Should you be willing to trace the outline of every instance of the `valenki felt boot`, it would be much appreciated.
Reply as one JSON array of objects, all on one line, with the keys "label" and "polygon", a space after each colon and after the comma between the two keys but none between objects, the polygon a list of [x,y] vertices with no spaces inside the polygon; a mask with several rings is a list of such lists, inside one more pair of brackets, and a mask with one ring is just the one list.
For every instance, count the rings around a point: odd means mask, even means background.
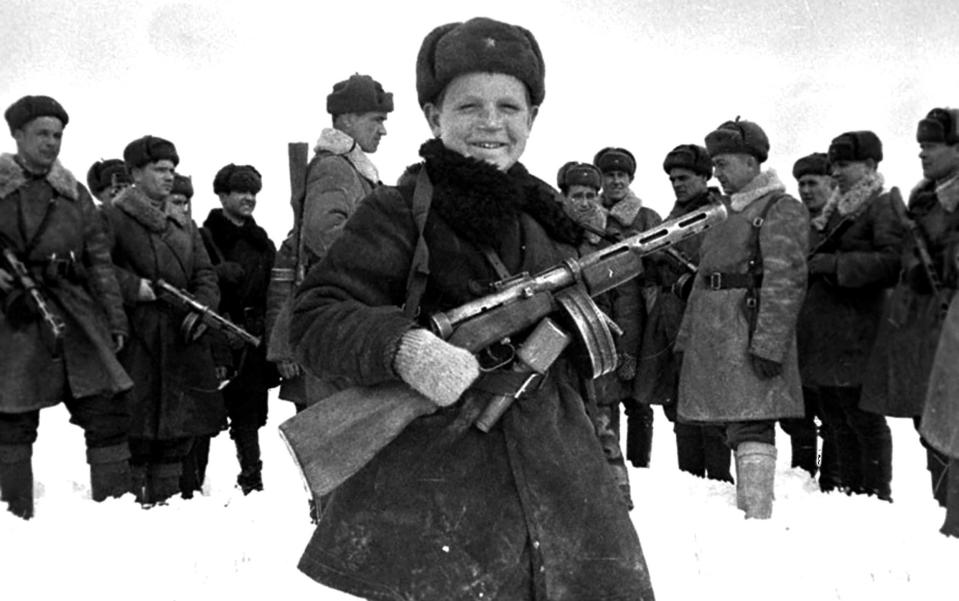
[{"label": "valenki felt boot", "polygon": [[777,451],[774,445],[758,442],[742,442],[735,451],[736,466],[737,506],[744,511],[746,519],[771,519],[774,494],[774,485]]},{"label": "valenki felt boot", "polygon": [[87,449],[87,460],[90,467],[91,495],[93,500],[99,502],[112,497],[120,497],[132,490],[132,476],[129,462],[130,452],[127,443]]}]

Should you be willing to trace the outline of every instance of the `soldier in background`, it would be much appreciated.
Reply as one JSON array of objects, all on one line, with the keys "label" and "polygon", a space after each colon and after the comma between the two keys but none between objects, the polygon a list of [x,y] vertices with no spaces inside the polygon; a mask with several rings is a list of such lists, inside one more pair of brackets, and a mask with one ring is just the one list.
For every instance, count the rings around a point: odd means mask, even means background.
[{"label": "soldier in background", "polygon": [[[24,96],[3,113],[17,146],[17,154],[0,154],[0,246],[15,255],[39,287],[45,307],[32,298],[7,261],[0,260],[0,474],[0,498],[11,512],[27,520],[34,515],[32,448],[36,440],[41,409],[64,402],[73,422],[84,429],[93,499],[98,501],[127,492],[130,486],[129,448],[127,444],[128,410],[115,396],[133,385],[114,355],[125,345],[128,327],[101,220],[87,191],[57,159],[68,114],[55,99],[45,96]],[[41,307],[51,311],[51,316],[43,317]]]},{"label": "soldier in background", "polygon": [[108,204],[124,189],[133,183],[125,163],[120,159],[107,159],[98,161],[89,168],[87,175],[87,181],[90,191],[101,203]]},{"label": "soldier in background", "polygon": [[215,311],[220,299],[215,276],[198,229],[189,216],[167,209],[166,202],[174,184],[174,169],[180,160],[174,145],[166,139],[146,135],[127,144],[123,155],[135,183],[102,209],[110,226],[113,260],[131,325],[131,338],[120,357],[136,384],[129,396],[132,417],[130,439],[136,500],[145,505],[160,503],[179,492],[182,463],[192,446],[194,437],[215,434],[224,426],[225,413],[207,336],[192,328],[192,315],[158,297],[151,283],[159,279],[192,295],[199,302]]},{"label": "soldier in background", "polygon": [[194,190],[191,178],[175,172],[173,185],[171,191],[166,200],[166,210],[176,212],[191,218],[192,220],[192,198],[194,194]]},{"label": "soldier in background", "polygon": [[[716,425],[689,423],[676,419],[680,365],[679,358],[673,349],[699,261],[702,235],[698,235],[673,245],[672,250],[654,257],[654,274],[660,289],[646,325],[634,391],[637,402],[645,406],[661,404],[667,418],[673,423],[679,469],[694,475],[722,481],[733,482],[730,472],[730,450],[725,444],[722,427]],[[663,168],[669,179],[677,200],[666,219],[673,219],[722,201],[718,189],[709,187],[708,182],[712,175],[712,164],[705,148],[694,144],[682,144],[670,151],[664,159]]]},{"label": "soldier in background", "polygon": [[796,355],[795,325],[806,289],[806,259],[809,222],[805,206],[787,194],[775,171],[761,169],[768,156],[770,142],[759,124],[738,120],[725,122],[704,139],[717,177],[728,197],[728,219],[703,234],[699,267],[675,346],[682,356],[677,419],[723,426],[727,445],[735,452],[737,505],[749,520],[771,518],[776,464],[775,427],[777,420],[805,415]]},{"label": "soldier in background", "polygon": [[[264,229],[256,223],[253,214],[262,185],[261,174],[252,166],[229,163],[218,171],[213,182],[213,188],[223,208],[211,210],[203,225],[202,232],[206,248],[218,277],[221,301],[221,314],[255,336],[264,337],[267,287],[277,250]],[[228,416],[230,437],[235,443],[240,470],[237,479],[237,484],[244,494],[263,489],[261,455],[257,430],[266,424],[268,411],[268,390],[279,383],[275,366],[267,361],[265,344],[255,348],[245,345],[231,348],[229,370],[229,381],[222,390]]]},{"label": "soldier in background", "polygon": [[[640,286],[641,294],[625,294],[620,291],[616,313],[622,315],[631,314],[636,316],[636,325],[619,343],[627,351],[620,354],[620,365],[617,373],[625,387],[622,398],[627,419],[626,457],[634,467],[649,467],[653,430],[653,411],[649,405],[636,402],[631,392],[636,371],[636,364],[647,316],[647,310],[655,301],[655,290],[645,276],[641,275],[626,286]],[[633,193],[630,187],[636,173],[636,162],[631,152],[624,148],[606,147],[595,154],[593,164],[603,173],[602,207],[606,216],[606,233],[615,237],[624,238],[651,228],[661,223],[661,218],[655,211],[643,206],[642,200]]]}]

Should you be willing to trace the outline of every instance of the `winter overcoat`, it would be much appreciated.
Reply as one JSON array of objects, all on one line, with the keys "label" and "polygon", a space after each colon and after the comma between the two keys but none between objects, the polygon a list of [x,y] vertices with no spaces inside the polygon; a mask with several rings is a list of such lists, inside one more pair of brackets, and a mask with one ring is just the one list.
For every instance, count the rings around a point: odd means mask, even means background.
[{"label": "winter overcoat", "polygon": [[[205,221],[202,231],[205,248],[217,273],[221,299],[219,313],[257,337],[264,338],[267,289],[277,249],[264,229],[257,225],[252,217],[247,218],[242,226],[237,226],[225,217],[222,209],[212,209]],[[224,389],[224,394],[230,404],[228,411],[235,426],[239,420],[246,425],[264,426],[267,418],[267,391],[279,383],[275,366],[266,359],[266,344],[255,347],[224,344],[223,336],[214,336],[213,340],[218,341],[232,360],[230,367],[237,372]]]},{"label": "winter overcoat", "polygon": [[[693,277],[689,270],[670,257],[656,255],[653,259],[653,279],[661,288],[650,311],[637,360],[637,374],[634,383],[633,397],[640,402],[651,404],[667,404],[676,402],[679,367],[673,348],[682,320],[687,301],[676,286],[682,277]],[[721,197],[718,190],[710,189],[682,204],[676,203],[666,219],[674,219],[712,204],[721,203]],[[699,262],[703,233],[678,242],[673,247],[682,257],[695,265]]]},{"label": "winter overcoat", "polygon": [[[732,196],[727,220],[704,233],[699,270],[689,299],[675,347],[684,354],[681,370],[677,411],[680,420],[692,422],[724,422],[775,419],[804,416],[804,410],[796,354],[795,326],[806,288],[806,258],[809,222],[807,210],[801,203],[784,192],[784,187],[772,171],[765,171],[752,181],[745,190]],[[753,225],[768,203],[772,203],[759,230],[763,272],[755,330],[751,339],[745,309],[746,288],[712,289],[709,282],[711,273],[747,273],[747,262],[753,257]],[[752,369],[750,353],[783,364],[782,375],[762,380]]]},{"label": "winter overcoat", "polygon": [[145,302],[138,301],[139,281],[161,279],[193,295],[197,301],[215,310],[219,301],[216,279],[197,227],[189,217],[178,214],[167,214],[154,206],[141,190],[134,186],[123,191],[111,204],[101,207],[108,221],[112,242],[112,254],[120,287],[130,320],[131,338],[121,353],[121,360],[136,384],[131,394],[131,437],[164,440],[217,433],[224,425],[225,413],[215,374],[208,333],[188,343],[180,331],[186,313],[161,300]]},{"label": "winter overcoat", "polygon": [[919,186],[910,197],[908,215],[921,229],[938,276],[944,288],[938,298],[932,292],[917,255],[914,236],[909,232],[904,235],[901,256],[902,269],[900,281],[895,287],[886,305],[866,371],[860,405],[865,410],[893,417],[913,417],[922,415],[930,372],[939,340],[944,316],[943,305],[949,302],[959,282],[953,256],[959,245],[959,210],[949,210],[938,200],[934,184],[930,182]]},{"label": "winter overcoat", "polygon": [[[0,310],[0,413],[19,413],[54,405],[64,400],[64,392],[75,399],[95,395],[112,395],[130,388],[132,383],[115,356],[111,334],[128,335],[127,322],[101,222],[89,194],[58,161],[44,177],[34,177],[22,169],[11,154],[2,154],[0,158],[0,235],[24,263],[41,286],[50,308],[65,324],[62,347],[56,357],[47,326],[38,316],[24,324],[12,324]],[[67,259],[76,257],[74,273],[53,276],[48,268],[51,258]]]},{"label": "winter overcoat", "polygon": [[920,424],[920,434],[927,443],[937,450],[954,459],[959,459],[959,370],[956,365],[959,360],[959,295],[954,295],[943,326],[929,380],[927,396]]},{"label": "winter overcoat", "polygon": [[[539,389],[514,403],[487,435],[461,421],[464,401],[416,420],[328,499],[326,510],[301,560],[299,569],[326,585],[369,599],[547,599],[558,601],[593,599],[653,599],[644,557],[620,493],[612,479],[567,362],[559,360]],[[379,188],[361,204],[324,261],[307,276],[296,297],[292,336],[302,365],[323,375],[346,376],[363,385],[398,379],[391,362],[400,337],[415,324],[400,309],[419,233],[412,211],[413,186]],[[489,292],[488,285],[499,279],[476,244],[491,244],[511,272],[538,272],[573,254],[578,229],[563,215],[549,188],[516,164],[506,176],[488,164],[459,156],[434,139],[421,149],[434,191],[424,235],[429,251],[429,278],[420,306],[422,316],[449,309]]]},{"label": "winter overcoat", "polygon": [[885,194],[877,189],[859,210],[844,216],[832,211],[817,238],[817,254],[835,258],[836,270],[834,274],[809,276],[808,291],[800,315],[797,330],[800,372],[804,386],[860,387],[884,307],[888,290],[898,280],[903,229],[893,207],[893,202],[901,202],[897,190]]}]

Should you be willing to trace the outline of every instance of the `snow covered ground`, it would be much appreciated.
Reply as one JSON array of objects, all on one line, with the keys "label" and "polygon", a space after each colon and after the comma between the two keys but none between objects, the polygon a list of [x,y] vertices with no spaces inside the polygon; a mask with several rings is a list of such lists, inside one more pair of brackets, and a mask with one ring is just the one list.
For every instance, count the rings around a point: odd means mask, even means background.
[{"label": "snow covered ground", "polygon": [[[184,600],[313,599],[340,601],[355,598],[320,586],[298,572],[295,565],[311,533],[306,496],[298,474],[276,432],[276,426],[293,412],[291,404],[273,399],[270,424],[261,432],[265,469],[265,491],[245,497],[233,488],[236,466],[232,443],[224,433],[213,441],[207,487],[202,496],[145,511],[129,496],[99,504],[91,502],[81,431],[68,423],[62,406],[42,412],[40,438],[35,448],[36,518],[26,523],[0,510],[0,599]],[[631,513],[643,544],[659,601],[707,599],[711,601],[945,599],[956,598],[953,571],[959,559],[959,541],[937,534],[944,513],[930,497],[923,453],[909,420],[893,420],[894,454],[893,505],[867,498],[821,493],[805,474],[789,468],[788,437],[778,431],[780,455],[773,520],[745,522],[735,507],[733,486],[690,477],[676,470],[673,434],[663,414],[657,409],[652,468],[631,471],[636,509]]]}]

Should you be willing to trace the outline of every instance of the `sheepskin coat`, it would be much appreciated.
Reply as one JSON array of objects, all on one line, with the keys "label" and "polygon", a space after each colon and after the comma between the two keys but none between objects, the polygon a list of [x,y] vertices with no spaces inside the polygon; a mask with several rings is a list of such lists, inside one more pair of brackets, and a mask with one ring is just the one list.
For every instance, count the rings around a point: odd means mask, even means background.
[{"label": "sheepskin coat", "polygon": [[[470,398],[484,401],[490,395],[474,389],[452,406],[416,420],[328,498],[325,512],[300,562],[300,569],[323,584],[369,599],[527,599],[569,601],[586,599],[629,600],[653,599],[652,588],[640,544],[575,385],[575,370],[562,357],[537,390],[515,402],[488,434],[464,422]],[[319,376],[347,377],[364,386],[398,379],[392,359],[402,334],[419,324],[403,315],[407,279],[419,235],[412,211],[413,185],[380,188],[363,202],[321,264],[310,271],[296,295],[292,333],[300,363]],[[429,251],[429,278],[420,306],[422,319],[484,295],[498,277],[476,245],[491,244],[511,273],[536,273],[574,255],[582,232],[562,212],[550,188],[517,164],[506,175],[487,164],[461,156],[434,139],[420,148],[434,193],[424,235]]]},{"label": "sheepskin coat", "polygon": [[[23,169],[12,154],[2,154],[0,158],[0,233],[37,280],[50,308],[66,325],[59,350],[49,340],[48,327],[39,316],[26,324],[13,324],[0,312],[0,413],[20,413],[54,405],[68,397],[79,398],[95,395],[112,395],[131,388],[132,383],[115,356],[111,334],[128,335],[127,322],[101,222],[88,192],[58,160],[43,177],[33,176]],[[43,277],[43,265],[53,256],[61,258],[75,257],[83,273],[76,279]]]}]

